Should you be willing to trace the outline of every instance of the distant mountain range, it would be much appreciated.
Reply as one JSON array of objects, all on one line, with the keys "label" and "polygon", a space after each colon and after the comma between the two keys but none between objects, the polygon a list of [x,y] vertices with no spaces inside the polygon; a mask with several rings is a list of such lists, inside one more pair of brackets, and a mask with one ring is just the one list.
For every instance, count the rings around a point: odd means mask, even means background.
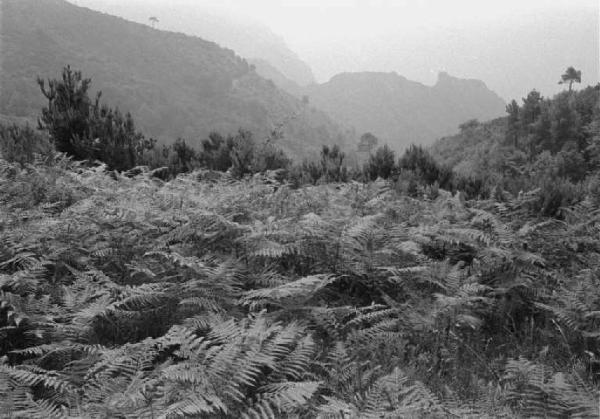
[{"label": "distant mountain range", "polygon": [[303,93],[308,96],[310,103],[323,110],[340,123],[355,128],[359,134],[369,132],[399,151],[412,143],[429,144],[442,136],[458,132],[458,125],[470,119],[485,120],[501,116],[505,113],[505,103],[499,96],[487,88],[484,83],[478,80],[468,80],[455,78],[445,73],[440,73],[436,84],[430,87],[407,79],[395,73],[360,72],[362,73],[345,73],[335,76],[327,83],[309,86]]},{"label": "distant mountain range", "polygon": [[70,65],[92,79],[92,91],[102,90],[104,102],[130,112],[145,134],[170,142],[181,135],[192,143],[206,137],[211,130],[232,134],[240,128],[251,130],[257,137],[264,137],[280,125],[284,133],[283,148],[294,156],[307,155],[318,150],[322,144],[345,143],[348,134],[324,113],[308,106],[297,98],[279,89],[271,82],[260,77],[245,60],[212,42],[178,33],[162,31],[74,5],[62,0],[2,0],[1,5],[1,25],[2,57],[0,77],[0,114],[21,117],[36,117],[44,103],[35,77],[58,78],[64,65]]},{"label": "distant mountain range", "polygon": [[[154,29],[149,26],[74,5],[63,0],[2,0],[1,7],[0,113],[4,120],[13,117],[35,119],[44,103],[35,77],[58,78],[64,65],[70,65],[92,79],[92,91],[102,90],[105,103],[131,113],[143,132],[166,143],[180,136],[195,145],[210,132],[233,133],[240,128],[252,131],[256,137],[264,138],[274,129],[281,129],[285,135],[280,145],[293,157],[303,157],[316,154],[322,145],[336,143],[350,151],[355,149],[361,133],[370,132],[400,152],[411,143],[428,144],[440,137],[456,132],[460,123],[473,118],[484,120],[503,115],[505,103],[481,81],[457,79],[441,72],[437,84],[431,87],[409,80],[395,73],[345,73],[335,76],[328,83],[303,85],[313,81],[311,70],[266,31],[260,29],[256,49],[247,60],[213,42],[180,33]],[[223,21],[218,31],[207,24],[203,30],[213,33],[227,33],[227,22]],[[288,68],[278,59],[287,54],[291,57]],[[271,62],[264,52],[273,44]],[[244,37],[238,34],[235,38],[251,38],[252,25]]]}]

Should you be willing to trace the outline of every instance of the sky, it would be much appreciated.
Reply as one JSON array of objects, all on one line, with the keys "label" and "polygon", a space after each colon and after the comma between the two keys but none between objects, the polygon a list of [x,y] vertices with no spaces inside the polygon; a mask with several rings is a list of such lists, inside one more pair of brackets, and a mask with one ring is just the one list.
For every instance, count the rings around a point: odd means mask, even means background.
[{"label": "sky", "polygon": [[[348,71],[395,71],[410,79],[429,84],[435,83],[438,72],[445,71],[459,77],[480,79],[506,99],[525,95],[528,88],[537,88],[548,94],[555,93],[560,87],[555,86],[563,70],[571,65],[581,69],[587,85],[600,82],[599,0],[176,0],[180,10],[204,8],[236,19],[260,22],[282,37],[291,49],[310,65],[318,81],[324,82],[337,73]],[[71,0],[74,3],[110,12],[110,1],[122,4],[129,0]],[[172,0],[144,0],[150,10],[153,4],[174,4]]]},{"label": "sky", "polygon": [[460,25],[477,22],[509,20],[515,16],[553,10],[558,11],[574,8],[594,10],[598,7],[598,0],[251,0],[197,0],[209,7],[243,15],[263,22],[285,38],[291,45],[312,45],[333,39],[354,40],[377,37],[393,31],[404,30],[409,34],[413,31],[425,30],[434,25]]}]

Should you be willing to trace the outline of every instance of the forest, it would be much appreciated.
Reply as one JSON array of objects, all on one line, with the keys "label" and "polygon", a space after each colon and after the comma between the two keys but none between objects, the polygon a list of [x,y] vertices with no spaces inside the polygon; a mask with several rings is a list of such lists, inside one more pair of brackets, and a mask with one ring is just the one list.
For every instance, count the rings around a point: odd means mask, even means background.
[{"label": "forest", "polygon": [[0,414],[7,418],[510,418],[598,418],[600,340],[600,85],[576,89],[577,71],[570,68],[561,78],[569,88],[549,99],[534,91],[507,106],[507,116],[490,122],[466,121],[457,136],[442,139],[429,149],[413,145],[400,156],[367,133],[360,139],[369,154],[360,165],[336,144],[323,145],[319,158],[294,162],[277,146],[282,134],[276,130],[264,141],[243,130],[231,135],[213,132],[194,149],[183,138],[166,147],[138,132],[132,116],[89,96],[91,80],[67,66],[58,79],[37,81],[47,104],[40,112],[38,127],[4,123],[0,128]]}]

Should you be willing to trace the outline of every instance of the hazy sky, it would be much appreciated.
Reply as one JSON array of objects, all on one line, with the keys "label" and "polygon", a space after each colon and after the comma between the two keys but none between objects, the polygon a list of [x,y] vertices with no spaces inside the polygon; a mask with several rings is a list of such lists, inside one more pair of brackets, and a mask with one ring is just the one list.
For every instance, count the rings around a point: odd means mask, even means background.
[{"label": "hazy sky", "polygon": [[[460,77],[481,79],[506,99],[523,96],[529,88],[537,88],[550,95],[559,89],[556,84],[561,72],[570,64],[582,70],[585,85],[600,82],[599,29],[599,0],[171,0],[144,0],[150,11],[153,4],[173,5],[173,12],[184,13],[186,8],[195,9],[204,8],[242,20],[251,20],[263,23],[282,38],[313,70],[319,82],[324,82],[337,73],[345,71],[395,71],[409,78],[428,84],[434,83],[438,72],[445,71]],[[74,3],[109,12],[118,4],[121,9],[128,0],[71,0]]]},{"label": "hazy sky", "polygon": [[488,21],[510,20],[519,15],[537,13],[541,11],[558,11],[576,8],[593,10],[598,8],[598,0],[198,0],[197,3],[202,3],[214,9],[226,10],[264,22],[293,45],[312,45],[333,39],[358,40],[376,37],[403,29],[407,32],[426,30],[432,26],[443,25],[451,26]]}]

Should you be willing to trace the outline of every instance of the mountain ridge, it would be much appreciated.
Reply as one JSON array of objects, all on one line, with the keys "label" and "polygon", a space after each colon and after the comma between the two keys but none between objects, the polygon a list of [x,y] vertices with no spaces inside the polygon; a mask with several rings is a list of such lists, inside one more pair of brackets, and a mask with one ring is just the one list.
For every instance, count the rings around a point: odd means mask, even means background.
[{"label": "mountain ridge", "polygon": [[148,26],[74,5],[62,0],[3,0],[2,5],[2,27],[3,59],[0,77],[0,115],[31,117],[37,115],[45,102],[36,82],[36,77],[57,78],[63,66],[69,64],[92,80],[92,91],[103,91],[102,100],[125,111],[131,112],[140,128],[148,135],[167,143],[181,137],[196,145],[213,130],[226,134],[242,129],[250,130],[259,138],[267,136],[284,121],[282,147],[293,156],[302,156],[318,151],[322,144],[337,142],[343,145],[347,139],[344,129],[321,112],[311,108],[258,75],[245,60],[214,42],[176,32],[159,31]]},{"label": "mountain ridge", "polygon": [[329,114],[340,123],[354,127],[358,133],[370,132],[399,151],[413,143],[430,144],[441,136],[449,135],[458,130],[460,124],[471,119],[492,119],[504,114],[506,104],[499,96],[487,88],[484,82],[474,79],[461,79],[442,72],[438,76],[437,83],[431,86],[410,80],[395,72],[371,72],[346,72],[335,75],[326,83],[308,86],[304,91],[312,103]]},{"label": "mountain ridge", "polygon": [[315,78],[309,65],[302,61],[295,52],[291,50],[282,37],[272,32],[270,28],[257,21],[249,20],[246,16],[242,17],[223,13],[198,4],[184,0],[172,0],[167,3],[149,3],[143,0],[129,0],[125,2],[113,0],[91,1],[79,0],[78,3],[97,10],[101,9],[113,15],[118,15],[135,22],[146,24],[150,13],[160,17],[158,27],[213,41],[223,47],[234,51],[238,55],[248,60],[266,60],[287,78],[300,85],[307,85],[315,82]]}]

